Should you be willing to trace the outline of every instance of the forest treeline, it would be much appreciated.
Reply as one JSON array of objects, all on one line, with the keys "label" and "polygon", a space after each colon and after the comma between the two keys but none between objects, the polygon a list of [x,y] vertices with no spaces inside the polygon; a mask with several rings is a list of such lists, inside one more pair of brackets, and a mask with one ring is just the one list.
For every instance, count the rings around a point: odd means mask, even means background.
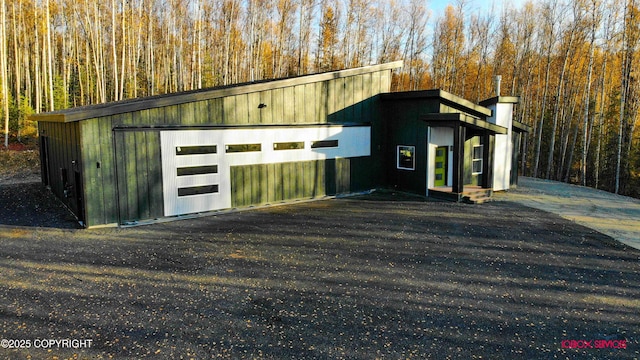
[{"label": "forest treeline", "polygon": [[523,145],[524,157],[520,165],[526,175],[587,185],[640,198],[640,156],[638,126],[640,82],[638,78],[640,27],[638,0],[543,0],[501,10],[479,9],[474,1],[456,0],[441,14],[433,15],[425,0],[37,0],[1,0],[0,67],[5,134],[18,138],[35,135],[35,125],[25,119],[31,113],[215,86],[293,76],[404,59],[404,68],[394,73],[393,90],[442,89],[476,102],[494,95],[494,76],[502,75],[502,94],[522,97],[515,113],[518,120],[533,127]]}]

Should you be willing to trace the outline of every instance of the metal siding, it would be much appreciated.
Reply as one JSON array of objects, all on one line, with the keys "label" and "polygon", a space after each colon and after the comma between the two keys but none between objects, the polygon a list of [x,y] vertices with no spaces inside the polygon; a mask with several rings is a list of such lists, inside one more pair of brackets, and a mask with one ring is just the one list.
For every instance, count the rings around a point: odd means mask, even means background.
[{"label": "metal siding", "polygon": [[257,108],[259,104],[264,104],[267,106],[266,108],[258,109],[260,122],[262,124],[269,124],[273,123],[273,113],[275,109],[273,99],[272,100],[273,95],[273,91],[263,91],[259,93],[259,103],[254,106]]},{"label": "metal siding", "polygon": [[236,96],[230,96],[222,99],[222,106],[223,124],[234,124],[238,123],[236,119],[235,111],[236,103]]},{"label": "metal siding", "polygon": [[315,165],[316,161],[312,162],[307,162],[301,163],[302,171],[304,176],[303,179],[303,198],[312,198],[316,196],[315,189],[316,178],[315,169]]},{"label": "metal siding", "polygon": [[180,109],[178,105],[172,105],[174,106],[169,106],[164,108],[164,118],[161,123],[171,125],[176,125],[181,124],[181,118]]},{"label": "metal siding", "polygon": [[313,197],[328,195],[327,194],[325,183],[326,174],[325,173],[326,165],[326,161],[316,161],[312,164],[315,176],[314,182]]},{"label": "metal siding", "polygon": [[260,93],[249,93],[247,99],[248,97],[248,123],[253,124],[262,124],[262,116],[263,112],[267,111],[268,113],[269,105],[265,108],[259,108],[259,106],[262,102]]},{"label": "metal siding", "polygon": [[180,121],[179,119],[180,124],[185,125],[195,125],[199,123],[196,117],[196,112],[195,108],[196,104],[195,102],[191,103],[179,104]]},{"label": "metal siding", "polygon": [[344,102],[342,107],[340,111],[344,114],[341,122],[347,122],[347,123],[356,121],[355,116],[355,111],[354,107],[355,99],[354,92],[356,87],[354,82],[358,81],[353,77],[349,77],[344,79],[345,83],[344,92]]},{"label": "metal siding", "polygon": [[139,219],[147,219],[151,218],[150,198],[149,193],[149,183],[148,169],[149,163],[147,155],[147,148],[148,144],[147,139],[146,132],[134,132],[133,137],[135,142],[136,160],[136,170],[135,175],[137,182],[137,199],[138,209],[137,214]]},{"label": "metal siding", "polygon": [[235,124],[250,124],[249,111],[249,99],[248,94],[242,94],[235,96],[236,100],[235,107]]},{"label": "metal siding", "polygon": [[284,198],[284,194],[283,196],[284,189],[282,168],[281,164],[268,164],[269,180],[273,179],[269,187],[270,191],[272,191],[272,195],[268,196],[270,202],[281,202]]},{"label": "metal siding", "polygon": [[240,207],[244,205],[244,199],[243,201],[244,193],[240,190],[244,187],[243,173],[244,167],[240,166],[236,167],[230,167],[230,176],[231,198],[231,207]]},{"label": "metal siding", "polygon": [[333,121],[337,123],[343,123],[345,120],[345,114],[343,110],[345,106],[345,94],[346,82],[345,84],[346,79],[335,79],[335,91],[334,117]]},{"label": "metal siding", "polygon": [[327,195],[336,195],[336,185],[337,181],[336,174],[336,159],[329,159],[324,161],[325,167],[325,176],[323,180],[325,189]]},{"label": "metal siding", "polygon": [[163,216],[161,159],[159,152],[159,133],[154,131],[114,131],[115,138],[117,177],[118,185],[117,200],[119,204],[119,222],[143,220]]},{"label": "metal siding", "polygon": [[293,87],[283,88],[283,104],[282,102],[283,110],[283,116],[281,121],[277,121],[280,123],[296,123],[296,117],[295,108],[296,104],[295,99],[295,91]]},{"label": "metal siding", "polygon": [[208,110],[209,118],[207,124],[225,124],[225,118],[224,99],[218,98],[220,99],[212,99],[207,101],[208,105]]},{"label": "metal siding", "polygon": [[291,163],[281,163],[280,166],[282,185],[283,190],[282,191],[282,199],[280,200],[292,199],[294,198],[292,194],[292,176]]},{"label": "metal siding", "polygon": [[320,123],[327,122],[327,111],[328,91],[328,87],[326,81],[321,83],[316,83],[316,100],[315,98],[316,110],[317,122]]},{"label": "metal siding", "polygon": [[391,72],[390,70],[388,71],[381,71],[380,74],[380,92],[390,92],[391,86]]},{"label": "metal siding", "polygon": [[297,199],[305,198],[304,191],[304,181],[305,179],[304,174],[304,170],[301,162],[295,162],[291,163],[293,171],[295,182],[293,185],[294,192],[293,196]]},{"label": "metal siding", "polygon": [[237,189],[237,191],[242,193],[242,200],[243,198],[242,206],[247,206],[251,205],[252,200],[253,186],[251,167],[252,165],[249,166],[241,167],[243,171],[242,172],[243,176],[242,177],[242,184],[241,182],[242,187],[241,189]]},{"label": "metal siding", "polygon": [[118,223],[118,199],[116,169],[116,162],[113,133],[112,118],[105,118],[97,119],[100,137],[100,147],[99,160],[101,163],[102,189],[104,201],[104,222],[101,224]]},{"label": "metal siding", "polygon": [[160,151],[160,132],[146,132],[147,158],[148,183],[150,214],[150,218],[162,217],[164,214],[162,166],[162,157]]},{"label": "metal siding", "polygon": [[346,193],[350,192],[350,185],[351,181],[350,172],[351,174],[350,165],[350,159],[344,158],[337,158],[335,163],[336,169],[336,193],[339,194]]},{"label": "metal siding", "polygon": [[[84,188],[85,196],[86,222],[88,226],[95,224],[103,224],[105,220],[104,211],[104,199],[102,174],[103,164],[100,160],[100,149],[101,149],[99,128],[96,119],[81,122],[83,165]],[[98,163],[100,163],[100,168],[96,168]]]},{"label": "metal siding", "polygon": [[267,195],[267,180],[266,176],[267,172],[265,164],[258,164],[251,167],[252,177],[254,181],[253,185],[252,204],[266,204],[268,196]]},{"label": "metal siding", "polygon": [[337,80],[331,80],[326,83],[327,90],[326,109],[326,116],[327,122],[332,122],[335,118],[336,105],[337,89]]},{"label": "metal siding", "polygon": [[284,123],[284,114],[286,110],[284,94],[285,94],[284,89],[275,89],[271,91],[272,95],[273,106],[270,111],[272,115],[272,119],[271,123]]},{"label": "metal siding", "polygon": [[315,84],[306,84],[304,87],[304,103],[305,107],[304,110],[304,122],[313,123],[318,123],[316,107],[317,99],[316,88]]},{"label": "metal siding", "polygon": [[[310,161],[290,163],[248,165],[231,167],[231,177],[232,207],[244,207],[253,205],[272,204],[290,200],[315,198],[325,196],[324,185],[324,160]],[[349,175],[342,176],[341,182],[348,181]],[[345,188],[349,184],[341,186]]]}]

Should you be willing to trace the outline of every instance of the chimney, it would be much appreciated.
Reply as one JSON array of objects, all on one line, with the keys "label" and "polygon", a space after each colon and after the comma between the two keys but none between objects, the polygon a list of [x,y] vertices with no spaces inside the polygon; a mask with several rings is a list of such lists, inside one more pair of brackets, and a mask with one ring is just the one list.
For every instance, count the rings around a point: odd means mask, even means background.
[{"label": "chimney", "polygon": [[496,96],[498,96],[499,98],[501,91],[501,75],[497,75],[495,76],[496,90]]}]

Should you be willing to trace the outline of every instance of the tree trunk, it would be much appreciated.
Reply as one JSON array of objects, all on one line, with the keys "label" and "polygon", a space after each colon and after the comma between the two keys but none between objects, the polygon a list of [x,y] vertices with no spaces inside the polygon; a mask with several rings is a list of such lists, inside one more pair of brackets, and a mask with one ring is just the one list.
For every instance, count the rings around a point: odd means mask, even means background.
[{"label": "tree trunk", "polygon": [[0,78],[1,82],[2,98],[4,121],[4,127],[5,137],[4,144],[7,149],[9,145],[9,108],[8,104],[9,100],[8,95],[7,60],[6,21],[6,11],[5,0],[2,0],[0,14],[1,19],[0,36]]}]

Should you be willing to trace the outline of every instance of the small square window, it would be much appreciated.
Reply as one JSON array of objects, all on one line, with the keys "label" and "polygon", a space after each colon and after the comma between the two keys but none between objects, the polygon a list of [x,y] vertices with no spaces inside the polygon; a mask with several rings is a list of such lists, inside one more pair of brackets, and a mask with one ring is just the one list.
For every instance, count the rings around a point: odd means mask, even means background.
[{"label": "small square window", "polygon": [[407,170],[415,170],[415,146],[408,146],[399,145],[397,148],[397,168]]}]

